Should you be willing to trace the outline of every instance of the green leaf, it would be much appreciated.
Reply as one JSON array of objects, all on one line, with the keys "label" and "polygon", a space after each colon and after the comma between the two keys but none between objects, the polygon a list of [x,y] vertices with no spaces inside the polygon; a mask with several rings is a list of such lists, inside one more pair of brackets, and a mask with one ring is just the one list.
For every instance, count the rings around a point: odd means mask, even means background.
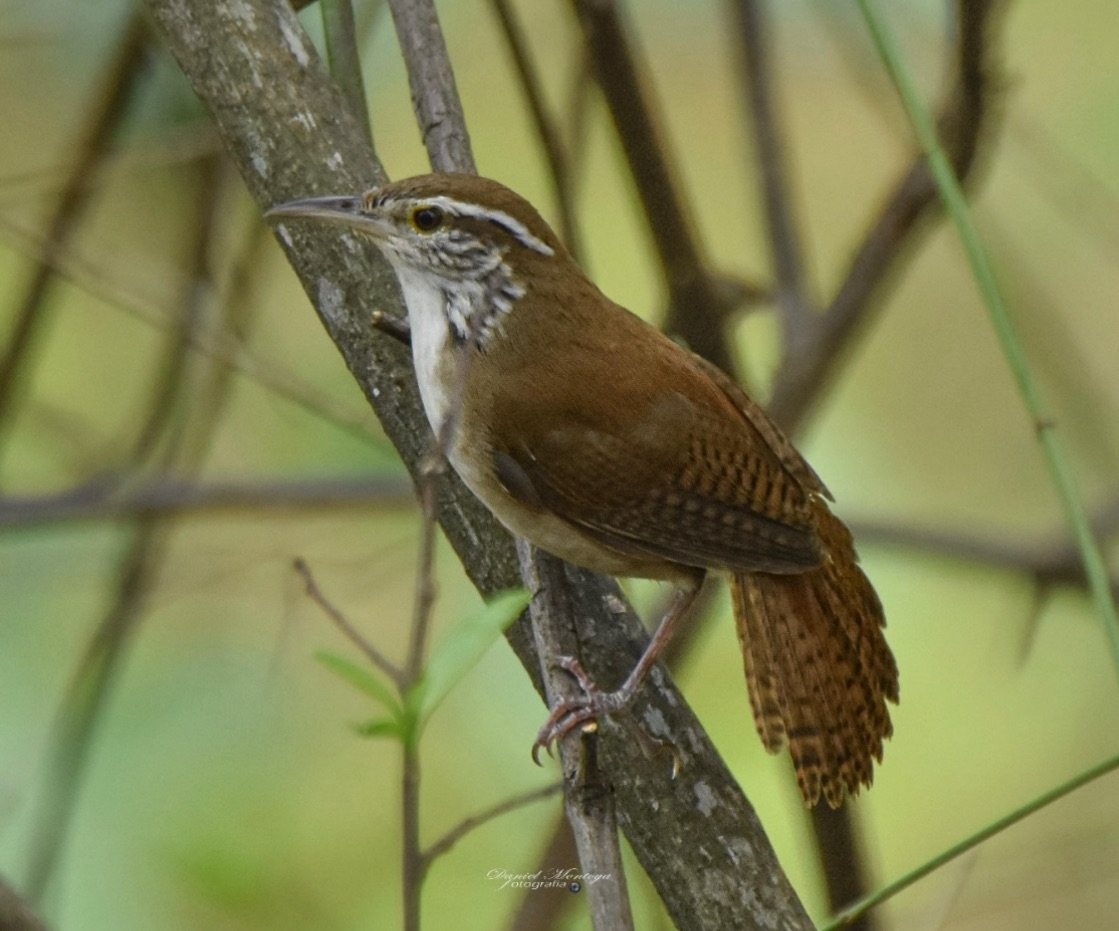
[{"label": "green leaf", "polygon": [[369,738],[376,737],[389,737],[400,740],[404,740],[404,731],[402,727],[402,722],[398,719],[381,718],[379,719],[371,719],[365,722],[352,725],[353,730],[360,736]]},{"label": "green leaf", "polygon": [[463,676],[475,666],[489,647],[520,614],[528,604],[531,595],[523,589],[514,589],[496,595],[477,613],[459,621],[433,652],[423,674],[406,696],[405,704],[421,728],[440,703]]},{"label": "green leaf", "polygon": [[346,658],[326,651],[320,651],[315,654],[316,659],[341,678],[365,694],[380,702],[398,724],[403,720],[404,710],[391,687],[383,682],[376,674]]}]

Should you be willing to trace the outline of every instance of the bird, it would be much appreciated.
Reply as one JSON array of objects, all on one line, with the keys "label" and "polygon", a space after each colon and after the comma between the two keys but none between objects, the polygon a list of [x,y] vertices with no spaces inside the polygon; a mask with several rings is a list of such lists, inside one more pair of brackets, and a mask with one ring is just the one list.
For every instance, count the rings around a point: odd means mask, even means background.
[{"label": "bird", "polygon": [[308,197],[276,205],[266,214],[271,221],[318,220],[369,238],[395,271],[408,314],[409,338],[423,409],[448,461],[466,485],[510,532],[573,564],[609,575],[659,580],[674,586],[671,603],[632,673],[612,692],[598,687],[573,657],[554,658],[579,681],[581,696],[556,704],[533,746],[533,758],[584,723],[626,710],[669,639],[686,618],[706,577],[728,578],[750,703],[760,740],[770,753],[788,746],[802,797],[810,807],[823,798],[833,808],[869,784],[893,729],[887,703],[899,702],[898,667],[884,636],[885,618],[880,600],[859,562],[850,530],[831,510],[832,493],[781,430],[731,377],[607,297],[582,270],[530,202],[497,181],[474,175],[435,172],[380,185],[362,193]]}]

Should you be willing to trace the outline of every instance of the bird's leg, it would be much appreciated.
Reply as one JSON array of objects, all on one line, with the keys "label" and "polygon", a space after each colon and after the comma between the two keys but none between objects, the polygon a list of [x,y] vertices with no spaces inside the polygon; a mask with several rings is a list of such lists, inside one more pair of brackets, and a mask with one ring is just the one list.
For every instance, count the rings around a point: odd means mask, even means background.
[{"label": "bird's leg", "polygon": [[632,670],[619,688],[611,692],[603,691],[596,686],[577,659],[567,656],[557,658],[554,664],[572,675],[583,693],[580,697],[559,702],[539,732],[532,748],[532,758],[539,766],[539,751],[543,748],[551,754],[553,745],[579,726],[591,720],[623,710],[631,703],[649,671],[669,642],[682,621],[687,615],[701,588],[704,575],[698,574],[677,588],[669,607],[645,650]]}]

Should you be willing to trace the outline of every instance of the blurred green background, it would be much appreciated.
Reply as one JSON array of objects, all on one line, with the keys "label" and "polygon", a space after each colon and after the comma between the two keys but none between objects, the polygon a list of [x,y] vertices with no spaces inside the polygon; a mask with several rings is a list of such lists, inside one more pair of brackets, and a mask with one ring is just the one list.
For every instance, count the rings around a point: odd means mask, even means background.
[{"label": "blurred green background", "polygon": [[[327,594],[390,656],[404,653],[419,521],[407,495],[355,507],[206,509],[177,518],[138,629],[95,735],[73,822],[44,910],[61,929],[349,929],[399,925],[399,755],[393,743],[357,739],[347,725],[371,716],[369,705],[312,659],[316,649],[351,649],[307,599],[290,563],[302,556]],[[274,243],[245,249],[259,218],[234,177],[199,170],[219,144],[173,64],[157,55],[105,168],[91,180],[89,211],[59,257],[45,325],[0,443],[1,500],[63,492],[92,475],[121,468],[158,375],[163,345],[194,267],[190,255],[203,183],[216,188],[221,219],[206,259],[214,277],[201,305],[211,342],[197,347],[197,364],[235,357],[230,393],[199,474],[210,481],[404,479],[402,470]],[[893,877],[1119,749],[1119,678],[1087,596],[1073,585],[1039,592],[1030,577],[957,552],[889,544],[868,533],[859,547],[887,608],[903,693],[885,763],[855,809],[877,883]],[[1104,0],[1061,5],[1019,0],[1000,25],[1004,82],[976,191],[977,213],[1092,508],[1115,503],[1119,476],[1119,261],[1119,6]],[[921,246],[799,442],[853,523],[952,534],[1024,551],[1062,545],[1063,531],[1055,494],[952,233],[938,228]],[[44,789],[51,728],[71,677],[114,590],[128,523],[92,519],[12,521],[0,528],[0,874],[20,886]],[[852,7],[790,1],[774,4],[778,95],[815,293],[831,294],[857,237],[911,153],[910,136]],[[130,10],[126,3],[9,3],[0,34],[0,322],[7,337],[109,57]],[[941,870],[884,907],[886,927],[956,929],[1111,928],[1119,901],[1119,776],[1102,779]],[[724,5],[697,2],[629,5],[697,225],[715,266],[757,279],[768,273],[758,191]],[[527,750],[545,712],[512,654],[500,643],[441,708],[424,736],[423,833],[428,843],[478,809],[557,778],[556,766],[532,767]],[[785,866],[816,918],[827,915],[806,818],[784,757],[768,758],[753,732],[732,621],[722,602],[677,679],[758,809]],[[440,7],[481,171],[510,184],[555,218],[538,144],[487,3],[447,2]],[[604,110],[592,103],[579,199],[591,274],[611,297],[655,320],[663,297],[634,195]],[[517,811],[472,833],[434,866],[424,893],[427,927],[500,928],[521,899],[487,878],[489,870],[533,871],[559,808],[554,800]],[[386,10],[365,44],[370,105],[379,154],[394,177],[427,170]],[[551,101],[561,107],[571,90],[577,36],[565,5],[519,2]],[[892,4],[893,20],[931,97],[940,89],[944,12],[938,3]],[[760,398],[777,359],[773,320],[763,311],[742,322],[740,352]],[[437,637],[480,602],[447,549],[441,549]],[[668,927],[635,864],[639,927]],[[219,310],[232,293],[249,309],[236,331]],[[632,586],[639,605],[658,599],[654,585]],[[190,424],[190,394],[173,415]],[[588,926],[577,902],[568,927]],[[317,34],[319,12],[301,14]]]}]

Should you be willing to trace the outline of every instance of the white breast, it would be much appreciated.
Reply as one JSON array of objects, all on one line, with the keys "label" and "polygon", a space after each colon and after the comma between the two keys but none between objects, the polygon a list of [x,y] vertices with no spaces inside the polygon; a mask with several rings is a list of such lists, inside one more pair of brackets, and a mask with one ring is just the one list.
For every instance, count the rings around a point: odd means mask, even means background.
[{"label": "white breast", "polygon": [[[408,309],[414,365],[424,410],[433,432],[438,436],[456,398],[455,378],[461,376],[453,362],[447,344],[451,337],[447,314],[455,315],[456,309],[445,307],[446,297],[437,284],[433,284],[430,277],[399,267],[397,272]],[[455,436],[450,438],[447,457],[462,480],[510,529],[516,530],[503,515],[509,497],[494,476],[486,453],[479,447],[464,449],[458,441],[461,437]]]},{"label": "white breast", "polygon": [[424,275],[414,272],[405,266],[396,268],[409,314],[412,354],[423,407],[433,432],[437,434],[449,411],[451,400],[449,388],[440,364],[446,357],[444,353],[449,336],[448,326],[443,306],[444,300],[442,292]]}]

